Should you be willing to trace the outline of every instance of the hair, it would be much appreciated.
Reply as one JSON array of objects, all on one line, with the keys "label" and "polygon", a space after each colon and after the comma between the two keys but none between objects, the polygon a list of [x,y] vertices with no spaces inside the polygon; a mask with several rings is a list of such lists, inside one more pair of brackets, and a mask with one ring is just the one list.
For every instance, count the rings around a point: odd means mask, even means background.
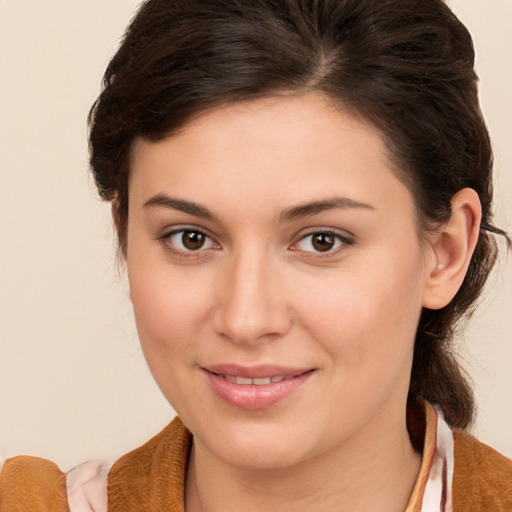
[{"label": "hair", "polygon": [[386,144],[397,175],[408,188],[414,198],[422,230],[436,228],[451,218],[451,197],[466,186],[477,191],[482,207],[482,230],[465,279],[451,303],[439,310],[423,309],[417,330],[408,400],[423,399],[439,405],[451,427],[466,428],[476,414],[472,389],[453,352],[454,335],[463,318],[470,315],[496,259],[496,244],[489,232],[504,232],[492,227],[492,152],[488,133],[479,106],[471,34],[441,0],[147,0],[140,6],[104,76],[103,88],[90,113],[90,162],[101,198],[114,202],[120,250],[125,254],[131,148],[136,137],[156,141],[174,134],[197,114],[232,103],[290,93],[321,92],[376,126]]}]

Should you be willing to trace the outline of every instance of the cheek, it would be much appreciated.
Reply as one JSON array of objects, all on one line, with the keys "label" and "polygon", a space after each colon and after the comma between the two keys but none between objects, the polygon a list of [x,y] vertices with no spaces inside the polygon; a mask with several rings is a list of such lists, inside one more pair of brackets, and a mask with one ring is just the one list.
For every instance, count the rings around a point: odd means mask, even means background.
[{"label": "cheek", "polygon": [[146,271],[138,269],[129,273],[131,298],[133,305],[139,338],[146,362],[158,386],[171,405],[179,414],[186,415],[182,405],[192,403],[199,407],[202,400],[201,395],[190,375],[190,369],[196,365],[200,344],[200,340],[204,338],[205,319],[208,315],[207,298],[210,294],[199,284],[193,285],[189,279],[184,279],[179,275],[170,275],[168,267],[165,272],[158,272],[158,266],[146,265]]},{"label": "cheek", "polygon": [[[302,310],[308,314],[298,315],[304,319],[308,330],[315,333],[315,337],[330,355],[334,364],[345,366],[346,370],[342,375],[349,373],[353,375],[357,369],[366,368],[379,372],[382,367],[408,365],[412,356],[415,335],[421,309],[421,268],[413,262],[409,267],[400,265],[379,267],[362,265],[360,270],[353,268],[324,284],[323,288],[306,286],[308,293],[302,294]],[[311,290],[317,289],[317,293],[311,294]],[[382,267],[388,270],[383,272]]]},{"label": "cheek", "polygon": [[198,334],[204,324],[204,319],[208,314],[208,298],[210,294],[205,284],[199,279],[191,279],[187,277],[187,272],[181,273],[171,273],[168,267],[160,270],[156,266],[146,265],[142,268],[129,270],[130,294],[140,339],[149,364],[153,358],[162,357],[168,358],[199,338]]}]

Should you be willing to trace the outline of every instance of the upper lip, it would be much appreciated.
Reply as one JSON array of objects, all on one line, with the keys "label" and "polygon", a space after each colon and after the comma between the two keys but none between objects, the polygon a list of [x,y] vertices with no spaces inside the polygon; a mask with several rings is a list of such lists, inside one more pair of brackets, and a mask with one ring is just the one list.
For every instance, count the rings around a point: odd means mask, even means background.
[{"label": "upper lip", "polygon": [[209,372],[221,375],[228,375],[254,379],[278,376],[288,377],[300,375],[309,371],[313,368],[295,368],[278,365],[269,365],[243,366],[236,364],[216,364],[214,365],[204,366],[203,369]]}]

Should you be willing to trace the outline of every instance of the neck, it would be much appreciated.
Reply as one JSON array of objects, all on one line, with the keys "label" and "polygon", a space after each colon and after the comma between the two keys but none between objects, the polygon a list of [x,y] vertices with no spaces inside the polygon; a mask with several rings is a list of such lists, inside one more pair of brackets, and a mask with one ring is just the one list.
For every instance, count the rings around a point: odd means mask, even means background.
[{"label": "neck", "polygon": [[404,418],[399,429],[377,422],[376,427],[362,430],[356,437],[315,458],[284,468],[257,469],[234,467],[216,456],[196,442],[193,447],[187,475],[186,498],[186,512],[192,512],[256,512],[289,512],[298,510],[316,512],[354,512],[371,510],[375,512],[401,512],[406,509],[421,464],[421,456],[414,451],[410,442]]}]

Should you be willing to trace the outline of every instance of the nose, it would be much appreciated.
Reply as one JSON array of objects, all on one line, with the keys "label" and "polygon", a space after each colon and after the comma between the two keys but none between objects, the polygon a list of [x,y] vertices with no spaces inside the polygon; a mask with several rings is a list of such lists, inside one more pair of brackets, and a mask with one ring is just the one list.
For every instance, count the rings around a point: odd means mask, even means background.
[{"label": "nose", "polygon": [[248,251],[243,254],[233,258],[223,271],[222,276],[218,283],[218,298],[217,305],[214,315],[214,325],[216,332],[238,344],[251,344],[267,340],[275,339],[283,335],[291,328],[291,316],[286,298],[279,266],[270,262],[268,258],[255,252]]}]

